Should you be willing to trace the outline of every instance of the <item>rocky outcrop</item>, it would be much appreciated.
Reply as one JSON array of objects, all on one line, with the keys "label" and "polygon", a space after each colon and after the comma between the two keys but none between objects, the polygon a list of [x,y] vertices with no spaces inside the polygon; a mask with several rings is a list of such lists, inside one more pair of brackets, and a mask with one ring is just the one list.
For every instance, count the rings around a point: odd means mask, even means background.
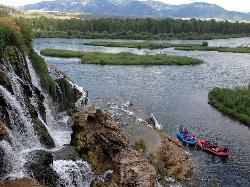
[{"label": "rocky outcrop", "polygon": [[[140,153],[135,150],[129,145],[127,137],[124,134],[121,129],[118,128],[116,122],[109,116],[98,109],[92,107],[86,108],[76,113],[70,118],[69,122],[72,126],[73,131],[71,144],[76,147],[82,157],[90,162],[91,165],[95,172],[102,173],[109,169],[113,170],[112,179],[103,186],[150,186],[155,186],[155,184],[157,173],[154,167],[149,162],[149,160]],[[95,182],[99,184],[101,182]]]},{"label": "rocky outcrop", "polygon": [[41,184],[52,187],[57,186],[58,180],[59,178],[56,173],[50,166],[53,162],[53,158],[52,154],[47,152],[43,150],[39,150],[31,153],[30,154],[28,157],[28,161],[25,166],[27,169],[30,176],[30,177],[34,178]]},{"label": "rocky outcrop", "polygon": [[165,176],[174,178],[174,179],[178,181],[182,181],[184,180],[191,175],[192,171],[192,168],[190,164],[188,164],[188,159],[187,155],[184,151],[183,149],[183,145],[175,138],[162,133],[161,135],[161,139],[162,143],[161,145],[154,153],[150,154],[150,159],[154,165],[158,168],[160,175],[164,178]]},{"label": "rocky outcrop", "polygon": [[115,159],[117,163],[120,176],[119,186],[131,186],[150,187],[155,186],[156,183],[157,173],[153,165],[150,164],[148,159],[136,151],[130,148],[131,149],[122,150],[117,159],[116,157]]},{"label": "rocky outcrop", "polygon": [[22,178],[24,179],[7,180],[6,180],[2,182],[0,182],[0,187],[46,187],[41,185],[36,181],[31,179]]}]

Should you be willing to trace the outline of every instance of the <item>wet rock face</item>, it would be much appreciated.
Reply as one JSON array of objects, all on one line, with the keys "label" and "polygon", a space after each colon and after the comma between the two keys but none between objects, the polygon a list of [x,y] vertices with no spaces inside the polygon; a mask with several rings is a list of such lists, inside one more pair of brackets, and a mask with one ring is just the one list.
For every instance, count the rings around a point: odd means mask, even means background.
[{"label": "wet rock face", "polygon": [[0,119],[0,141],[4,139],[4,138],[7,133],[2,121],[1,122],[1,117]]},{"label": "wet rock face", "polygon": [[41,185],[37,182],[36,181],[31,179],[27,179],[23,178],[23,179],[10,180],[6,180],[0,183],[0,187],[42,187],[42,185]]},{"label": "wet rock face", "polygon": [[72,125],[73,132],[71,140],[71,145],[75,146],[79,151],[85,153],[90,152],[99,153],[108,157],[111,158],[115,157],[120,151],[128,146],[128,139],[123,133],[117,126],[115,122],[108,115],[103,113],[100,109],[96,109],[92,107],[90,108],[86,108],[78,113],[74,114],[70,120]]},{"label": "wet rock face", "polygon": [[40,138],[41,143],[42,143],[48,147],[51,148],[55,146],[54,140],[53,140],[45,126],[43,122],[37,117],[32,119],[34,129],[37,133],[39,138]]},{"label": "wet rock face", "polygon": [[4,176],[6,167],[6,164],[4,159],[4,155],[5,155],[4,151],[0,146],[0,177]]},{"label": "wet rock face", "polygon": [[65,145],[64,147],[57,151],[53,152],[52,153],[54,160],[79,160],[80,158],[78,152],[77,153],[76,148],[68,145]]},{"label": "wet rock face", "polygon": [[0,70],[0,85],[1,85],[6,88],[9,92],[13,94],[13,92],[12,88],[11,83],[8,77],[5,73],[4,71]]},{"label": "wet rock face", "polygon": [[29,161],[27,162],[25,166],[27,169],[30,176],[30,177],[34,178],[41,184],[52,187],[57,186],[58,181],[59,177],[56,173],[50,166],[53,162],[53,158],[52,154],[47,152],[43,150],[39,150],[31,153],[30,154],[28,157]]}]

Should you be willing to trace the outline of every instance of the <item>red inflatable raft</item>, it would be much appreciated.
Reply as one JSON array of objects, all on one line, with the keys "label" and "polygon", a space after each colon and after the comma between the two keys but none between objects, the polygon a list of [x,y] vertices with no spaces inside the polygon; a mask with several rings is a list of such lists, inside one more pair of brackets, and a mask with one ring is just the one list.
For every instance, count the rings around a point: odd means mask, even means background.
[{"label": "red inflatable raft", "polygon": [[210,143],[203,140],[198,140],[197,142],[197,146],[205,151],[206,151],[218,156],[223,156],[228,157],[230,155],[228,150],[228,148],[225,152],[224,149],[221,147],[213,145],[215,144],[210,144]]}]

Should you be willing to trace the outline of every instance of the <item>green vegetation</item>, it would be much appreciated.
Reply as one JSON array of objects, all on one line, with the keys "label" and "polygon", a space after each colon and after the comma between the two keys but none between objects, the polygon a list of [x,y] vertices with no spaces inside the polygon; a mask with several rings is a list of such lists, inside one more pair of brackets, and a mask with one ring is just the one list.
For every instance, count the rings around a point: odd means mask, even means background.
[{"label": "green vegetation", "polygon": [[208,42],[207,41],[203,41],[202,44],[203,47],[208,47]]},{"label": "green vegetation", "polygon": [[4,56],[4,54],[8,54],[12,51],[18,51],[22,53],[22,54],[27,53],[36,72],[40,77],[41,84],[44,89],[54,98],[56,97],[56,84],[54,80],[50,78],[48,71],[47,66],[43,59],[32,49],[31,42],[31,37],[30,32],[31,32],[28,26],[25,21],[19,20],[15,20],[11,18],[6,16],[2,17],[0,15],[0,58]]},{"label": "green vegetation", "polygon": [[135,48],[142,49],[140,48],[155,49],[159,49],[173,47],[191,47],[202,46],[198,44],[180,44],[162,43],[157,43],[139,42],[91,42],[89,43],[84,43],[84,45],[100,46],[111,47],[120,47]]},{"label": "green vegetation", "polygon": [[136,141],[134,145],[134,147],[136,150],[145,154],[147,153],[147,146],[145,140],[141,139],[140,139]]},{"label": "green vegetation", "polygon": [[209,104],[211,105],[220,111],[236,119],[237,119],[247,125],[250,126],[250,88],[246,88],[242,87],[244,88],[237,88],[233,89],[225,88],[215,88],[208,94]]},{"label": "green vegetation", "polygon": [[41,51],[41,54],[45,56],[58,57],[70,58],[71,57],[81,57],[81,62],[85,64],[117,65],[191,65],[200,64],[204,61],[198,59],[187,57],[176,56],[160,55],[138,55],[130,53],[125,53],[125,52],[114,54],[107,53],[93,52],[72,51],[68,50],[52,49],[45,49]]},{"label": "green vegetation", "polygon": [[72,95],[73,88],[72,86],[66,78],[64,78],[56,80],[57,83],[61,89],[63,98],[64,106],[67,108],[71,108],[73,103],[74,103],[73,100],[73,93]]},{"label": "green vegetation", "polygon": [[30,52],[29,57],[34,68],[36,72],[39,76],[40,78],[40,82],[43,89],[47,90],[50,95],[54,98],[56,97],[56,82],[50,77],[46,63],[45,64],[44,59],[40,56],[32,49]]},{"label": "green vegetation", "polygon": [[234,48],[228,47],[209,47],[197,46],[193,46],[191,47],[178,47],[174,49],[176,50],[193,51],[213,51],[224,52],[241,53],[250,53],[250,47],[238,47]]},{"label": "green vegetation", "polygon": [[52,37],[75,38],[90,38],[95,39],[99,38],[122,39],[143,39],[147,40],[152,39],[158,40],[159,39],[202,39],[207,40],[217,38],[224,38],[248,36],[250,35],[250,24],[237,22],[233,23],[226,21],[215,21],[214,19],[206,21],[205,20],[189,19],[191,20],[172,19],[168,18],[164,19],[140,18],[140,19],[111,18],[91,19],[86,20],[76,19],[55,19],[43,17],[37,18],[19,18],[30,24],[33,29],[33,33],[35,37]]},{"label": "green vegetation", "polygon": [[165,165],[165,155],[164,151],[160,150],[157,154],[150,154],[149,157],[150,160],[156,168],[157,168],[160,175],[161,176],[163,177],[167,175],[167,169]]}]

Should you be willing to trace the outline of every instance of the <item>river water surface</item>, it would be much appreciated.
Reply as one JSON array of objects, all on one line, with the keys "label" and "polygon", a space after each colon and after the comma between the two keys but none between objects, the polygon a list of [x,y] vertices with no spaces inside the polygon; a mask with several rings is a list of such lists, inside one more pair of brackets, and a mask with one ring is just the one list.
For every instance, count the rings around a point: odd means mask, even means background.
[{"label": "river water surface", "polygon": [[[163,54],[188,56],[198,58],[204,60],[204,64],[193,66],[126,66],[94,65],[80,64],[80,59],[73,58],[67,59],[45,57],[46,62],[55,66],[65,73],[75,83],[89,91],[90,100],[93,104],[100,102],[100,100],[109,102],[130,101],[135,105],[154,115],[162,125],[162,130],[175,136],[176,130],[180,124],[189,128],[190,132],[200,138],[209,138],[217,141],[219,145],[225,145],[229,147],[235,158],[223,160],[204,153],[195,149],[185,148],[189,155],[190,161],[194,168],[194,172],[189,182],[184,184],[188,186],[207,186],[210,181],[215,181],[219,183],[223,186],[250,186],[250,131],[248,127],[223,115],[208,104],[208,92],[214,87],[230,87],[247,86],[250,82],[250,54],[207,52],[195,52],[175,51],[173,48],[156,50],[120,48],[112,48],[102,47],[86,46],[82,43],[93,40],[71,39],[37,39],[33,41],[33,45],[36,51],[46,48],[56,48],[73,50],[96,51],[115,53],[125,51],[140,54],[154,54],[159,53]],[[234,46],[249,45],[250,38],[241,38],[239,39],[213,40],[208,43],[212,46]],[[186,43],[201,43],[201,41],[183,41]],[[174,43],[182,43],[182,41],[170,41]]]}]

